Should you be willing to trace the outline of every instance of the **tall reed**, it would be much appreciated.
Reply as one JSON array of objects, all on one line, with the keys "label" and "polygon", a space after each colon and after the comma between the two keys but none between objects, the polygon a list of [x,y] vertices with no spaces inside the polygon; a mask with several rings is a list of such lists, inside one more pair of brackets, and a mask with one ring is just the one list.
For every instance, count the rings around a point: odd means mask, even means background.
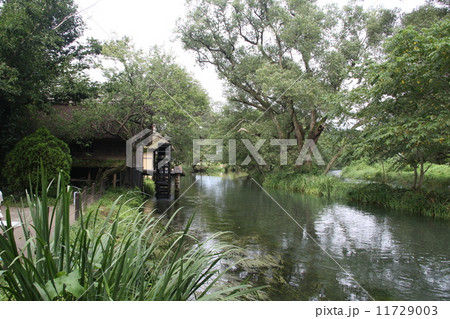
[{"label": "tall reed", "polygon": [[269,187],[295,191],[307,194],[332,197],[360,203],[374,205],[406,211],[426,216],[450,219],[450,195],[448,191],[428,190],[430,191],[419,191],[393,187],[389,185],[381,183],[350,183],[333,176],[329,176],[283,172],[276,172],[267,175],[263,185]]},{"label": "tall reed", "polygon": [[[20,250],[16,243],[9,208],[6,212],[6,226],[0,226],[4,236],[0,236],[0,255],[4,269],[0,273],[0,288],[8,300],[175,300],[234,299],[257,290],[245,284],[224,288],[216,287],[224,272],[219,265],[222,259],[233,251],[235,247],[198,242],[193,246],[188,232],[193,216],[189,221],[185,230],[172,236],[167,232],[171,221],[165,222],[162,216],[142,213],[139,209],[126,213],[124,218],[118,218],[123,212],[120,196],[114,203],[106,217],[101,215],[99,208],[85,214],[81,214],[78,222],[71,227],[69,217],[71,200],[73,193],[72,188],[61,184],[61,179],[58,180],[56,205],[49,209],[47,199],[49,187],[46,183],[45,173],[42,173],[42,189],[40,197],[30,192],[27,196],[28,205],[30,209],[31,221],[21,215],[22,229],[25,235],[26,243]],[[220,235],[216,234],[211,240]]]}]

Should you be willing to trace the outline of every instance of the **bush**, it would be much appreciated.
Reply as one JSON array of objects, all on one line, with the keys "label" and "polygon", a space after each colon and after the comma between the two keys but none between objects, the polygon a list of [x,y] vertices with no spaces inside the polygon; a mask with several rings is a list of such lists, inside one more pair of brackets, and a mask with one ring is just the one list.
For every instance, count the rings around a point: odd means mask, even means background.
[{"label": "bush", "polygon": [[[32,186],[38,185],[39,177],[38,171],[42,163],[46,169],[49,180],[56,178],[62,170],[62,181],[67,184],[70,178],[69,174],[71,167],[71,157],[69,148],[67,144],[55,137],[45,128],[40,128],[34,133],[22,139],[7,155],[5,168],[3,174],[6,180],[10,192],[22,192],[30,186],[30,181]],[[53,185],[53,191],[57,185]]]}]

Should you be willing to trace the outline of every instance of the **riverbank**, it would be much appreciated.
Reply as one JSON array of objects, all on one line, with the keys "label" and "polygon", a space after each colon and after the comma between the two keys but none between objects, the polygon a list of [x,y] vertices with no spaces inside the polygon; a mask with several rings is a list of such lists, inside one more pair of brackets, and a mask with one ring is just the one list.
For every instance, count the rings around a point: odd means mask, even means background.
[{"label": "riverbank", "polygon": [[[369,164],[363,160],[353,162],[351,165],[345,167],[342,171],[341,177],[357,180],[362,180],[388,184],[406,188],[411,188],[414,183],[414,168],[407,166],[399,170],[395,168],[396,162],[392,160],[388,160],[382,163]],[[438,190],[447,189],[450,185],[450,165],[445,165],[427,164],[423,182],[422,189],[427,190]]]},{"label": "riverbank", "polygon": [[373,205],[405,211],[425,216],[435,217],[450,220],[450,196],[448,191],[429,190],[423,191],[398,188],[382,183],[353,183],[347,182],[340,178],[332,176],[301,174],[297,174],[290,172],[273,172],[265,176],[263,186],[268,187],[294,191],[312,195],[325,196],[342,199],[367,205]]},{"label": "riverbank", "polygon": [[[183,231],[175,232],[168,231],[170,225],[177,212],[168,219],[153,212],[145,212],[143,208],[145,197],[141,192],[117,188],[107,190],[102,198],[90,205],[73,225],[69,222],[70,204],[73,197],[72,189],[62,186],[53,213],[48,215],[48,204],[44,185],[43,197],[31,196],[28,204],[36,210],[32,215],[33,233],[27,232],[26,246],[18,250],[15,230],[2,227],[5,236],[0,236],[0,267],[5,270],[0,273],[0,300],[83,300],[88,301],[111,300],[234,300],[257,290],[246,284],[238,284],[225,287],[216,285],[223,273],[216,265],[221,263],[224,258],[235,251],[234,247],[212,243],[208,240],[197,240],[189,233],[190,219]],[[52,225],[53,230],[47,226]]]}]

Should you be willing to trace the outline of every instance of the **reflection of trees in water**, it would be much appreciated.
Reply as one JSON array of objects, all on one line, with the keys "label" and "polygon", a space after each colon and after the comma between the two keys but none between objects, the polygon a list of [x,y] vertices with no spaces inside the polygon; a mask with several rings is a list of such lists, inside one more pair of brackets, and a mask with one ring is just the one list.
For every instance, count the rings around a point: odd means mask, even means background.
[{"label": "reflection of trees in water", "polygon": [[[271,299],[294,300],[322,299],[327,300],[369,299],[364,292],[307,234],[313,238],[376,299],[448,299],[450,274],[446,266],[449,258],[447,244],[450,238],[450,233],[446,224],[391,213],[362,211],[346,205],[340,205],[322,198],[274,190],[268,191],[304,229],[295,224],[290,217],[253,182],[244,179],[234,180],[204,176],[188,192],[172,206],[171,213],[184,206],[174,222],[183,227],[193,212],[197,214],[191,229],[196,237],[205,238],[218,231],[231,231],[231,236],[220,239],[244,248],[245,254],[250,260],[246,267],[236,268],[233,274],[238,280],[250,276],[255,285],[271,284],[267,291]],[[172,202],[155,203],[161,210],[166,209]],[[194,180],[186,177],[183,184],[185,190]]]},{"label": "reflection of trees in water", "polygon": [[[450,272],[442,264],[448,256],[448,251],[444,252],[439,244],[434,247],[430,247],[422,242],[425,236],[431,237],[425,241],[429,243],[438,242],[444,232],[435,233],[426,226],[430,220],[416,220],[411,216],[397,216],[375,215],[353,209],[353,208],[336,204],[324,211],[316,223],[316,227],[321,243],[358,280],[363,287],[377,299],[421,299],[429,292],[431,298],[436,295],[436,290],[449,292]],[[338,280],[342,287],[346,286],[345,276],[340,276]],[[439,256],[447,256],[440,260]],[[435,225],[434,221],[430,225]]]}]

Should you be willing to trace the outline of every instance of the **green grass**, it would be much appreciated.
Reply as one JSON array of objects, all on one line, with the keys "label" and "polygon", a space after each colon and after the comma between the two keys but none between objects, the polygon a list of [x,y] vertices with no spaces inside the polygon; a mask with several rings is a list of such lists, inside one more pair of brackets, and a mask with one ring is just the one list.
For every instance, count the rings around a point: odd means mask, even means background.
[{"label": "green grass", "polygon": [[269,187],[290,190],[312,195],[325,196],[342,197],[346,194],[344,190],[348,185],[340,179],[333,176],[316,175],[287,172],[281,172],[269,173],[264,180],[263,185]]},{"label": "green grass", "polygon": [[295,191],[312,195],[325,196],[347,200],[351,202],[356,202],[368,205],[373,205],[412,212],[421,215],[446,219],[450,219],[450,195],[448,191],[444,190],[436,190],[420,191],[398,188],[386,184],[376,183],[348,183],[339,178],[333,176],[313,175],[278,171],[267,175],[263,184],[265,187],[269,187]]},{"label": "green grass", "polygon": [[163,216],[144,213],[138,208],[133,208],[136,193],[129,193],[115,197],[124,190],[111,190],[98,202],[90,206],[75,225],[69,225],[69,210],[73,193],[71,188],[58,184],[58,195],[54,208],[49,211],[44,173],[43,175],[41,197],[30,193],[27,198],[31,214],[35,236],[29,230],[31,226],[26,220],[22,220],[22,226],[27,240],[24,249],[18,248],[14,237],[9,209],[6,210],[7,226],[1,226],[5,236],[0,236],[0,255],[2,262],[0,276],[0,294],[2,299],[13,300],[207,300],[236,299],[258,290],[245,284],[222,288],[217,285],[223,273],[219,266],[224,258],[237,248],[230,246],[210,243],[215,242],[220,233],[204,241],[198,241],[189,234],[189,227],[192,222],[192,217],[183,231],[175,233],[168,232],[169,225],[176,214],[167,222]]},{"label": "green grass", "polygon": [[[385,161],[383,173],[383,166],[381,163],[377,163],[370,165],[364,161],[357,161],[344,168],[342,172],[342,177],[353,179],[381,182],[409,188],[413,185],[414,177],[414,172],[411,167],[407,167],[400,170],[395,169],[392,161]],[[428,190],[449,188],[450,182],[450,165],[438,165],[432,164],[425,174],[424,179],[423,188]],[[429,163],[425,166],[428,167]]]},{"label": "green grass", "polygon": [[[7,195],[3,192],[4,201],[2,202],[2,206],[5,207],[28,207],[28,202],[26,196],[19,196]],[[48,196],[48,198],[47,198],[49,206],[54,206],[56,202],[57,199],[54,197]]]},{"label": "green grass", "polygon": [[156,191],[155,190],[155,184],[153,180],[149,178],[145,178],[144,181],[144,185],[143,183],[144,189],[144,193],[148,196],[154,196]]},{"label": "green grass", "polygon": [[121,197],[121,206],[120,206],[122,210],[129,210],[138,208],[144,203],[146,199],[144,194],[138,189],[134,190],[129,190],[131,189],[116,187],[118,188],[111,188],[107,189],[100,199],[96,204],[100,204],[108,208],[112,207],[119,197]]},{"label": "green grass", "polygon": [[[0,301],[7,301],[8,299],[5,293],[0,289]],[[0,286],[4,286],[6,284],[4,280],[1,275],[0,273]],[[0,263],[1,265],[1,260]],[[1,274],[1,270],[0,272]]]},{"label": "green grass", "polygon": [[369,204],[406,211],[415,213],[426,216],[446,219],[450,219],[450,196],[449,192],[432,190],[426,191],[420,191],[398,188],[383,184],[371,183],[373,184],[357,184],[347,188],[346,199],[365,204]]}]

